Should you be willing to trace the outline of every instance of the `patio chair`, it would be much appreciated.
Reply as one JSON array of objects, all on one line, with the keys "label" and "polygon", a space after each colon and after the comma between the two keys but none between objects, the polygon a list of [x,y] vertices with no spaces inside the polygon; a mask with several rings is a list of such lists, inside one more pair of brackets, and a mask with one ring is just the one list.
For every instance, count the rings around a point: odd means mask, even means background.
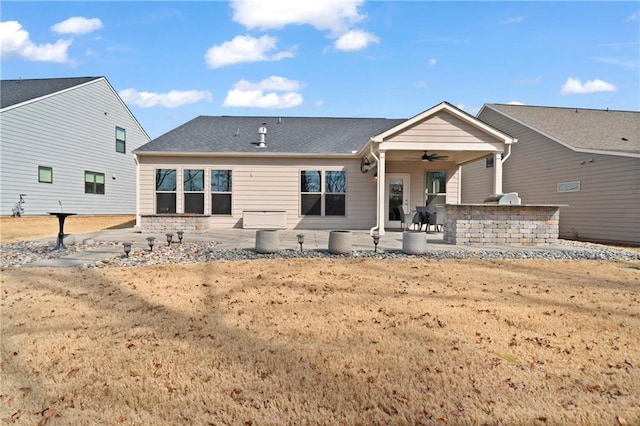
[{"label": "patio chair", "polygon": [[404,210],[402,206],[397,206],[396,209],[398,213],[399,218],[401,223],[401,229],[404,230],[406,229],[407,225],[405,214]]}]

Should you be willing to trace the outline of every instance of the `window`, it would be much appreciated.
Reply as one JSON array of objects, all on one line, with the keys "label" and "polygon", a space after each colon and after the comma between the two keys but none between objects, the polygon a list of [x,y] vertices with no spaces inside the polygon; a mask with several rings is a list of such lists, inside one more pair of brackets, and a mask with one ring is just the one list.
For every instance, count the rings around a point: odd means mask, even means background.
[{"label": "window", "polygon": [[184,213],[204,214],[204,170],[198,169],[185,169],[183,172],[184,206]]},{"label": "window", "polygon": [[301,215],[345,216],[346,212],[346,173],[343,171],[301,171]]},{"label": "window", "polygon": [[94,194],[105,194],[105,177],[104,173],[90,172],[92,171],[85,171],[84,177],[85,185],[85,193]]},{"label": "window", "polygon": [[176,182],[176,169],[156,169],[155,172],[156,200],[156,214],[163,214],[176,213],[176,191],[177,187]]},{"label": "window", "polygon": [[53,179],[52,174],[52,168],[50,167],[42,166],[38,166],[38,182],[43,183],[52,183]]},{"label": "window", "polygon": [[321,197],[322,199],[321,188],[322,182],[321,171],[301,171],[301,215],[321,215]]},{"label": "window", "polygon": [[211,213],[214,215],[231,215],[232,210],[231,206],[232,196],[232,175],[231,170],[211,170]]},{"label": "window", "polygon": [[426,172],[426,188],[425,192],[426,196],[426,205],[431,204],[438,196],[446,193],[446,172],[442,171],[437,172]]},{"label": "window", "polygon": [[345,216],[346,181],[345,171],[325,171],[325,216]]},{"label": "window", "polygon": [[118,127],[116,127],[116,152],[123,153],[127,152],[126,151],[126,133],[125,129]]}]

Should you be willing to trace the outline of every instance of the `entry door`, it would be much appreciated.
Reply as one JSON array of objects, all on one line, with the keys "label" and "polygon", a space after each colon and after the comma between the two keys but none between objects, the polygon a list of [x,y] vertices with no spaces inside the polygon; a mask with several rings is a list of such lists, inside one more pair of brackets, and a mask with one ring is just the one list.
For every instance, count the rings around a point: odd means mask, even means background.
[{"label": "entry door", "polygon": [[[411,210],[410,205],[410,200],[409,196],[410,192],[410,174],[387,174],[385,179],[386,183],[385,222],[385,228],[401,228],[400,216],[397,207],[403,205],[405,212],[409,212]],[[410,214],[405,215],[405,221],[410,221]]]}]

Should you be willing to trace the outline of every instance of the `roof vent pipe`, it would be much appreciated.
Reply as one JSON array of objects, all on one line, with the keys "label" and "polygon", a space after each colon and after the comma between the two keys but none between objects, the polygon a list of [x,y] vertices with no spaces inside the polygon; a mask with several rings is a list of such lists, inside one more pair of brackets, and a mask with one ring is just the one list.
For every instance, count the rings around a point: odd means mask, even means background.
[{"label": "roof vent pipe", "polygon": [[260,140],[258,146],[260,148],[266,148],[265,139],[266,134],[267,132],[266,123],[263,123],[261,127],[259,127],[258,132],[260,136]]}]

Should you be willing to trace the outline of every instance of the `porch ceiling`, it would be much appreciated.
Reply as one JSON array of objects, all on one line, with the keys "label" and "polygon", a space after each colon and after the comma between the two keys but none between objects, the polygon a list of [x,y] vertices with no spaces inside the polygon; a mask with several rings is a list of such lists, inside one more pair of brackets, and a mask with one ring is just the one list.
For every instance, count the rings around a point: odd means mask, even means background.
[{"label": "porch ceiling", "polygon": [[436,154],[449,157],[441,160],[427,161],[422,162],[421,158],[425,151],[426,150],[393,150],[386,152],[386,161],[391,162],[415,162],[427,164],[453,164],[460,165],[469,162],[474,161],[487,156],[491,152],[483,151],[464,151],[442,150],[427,150],[427,154]]}]

